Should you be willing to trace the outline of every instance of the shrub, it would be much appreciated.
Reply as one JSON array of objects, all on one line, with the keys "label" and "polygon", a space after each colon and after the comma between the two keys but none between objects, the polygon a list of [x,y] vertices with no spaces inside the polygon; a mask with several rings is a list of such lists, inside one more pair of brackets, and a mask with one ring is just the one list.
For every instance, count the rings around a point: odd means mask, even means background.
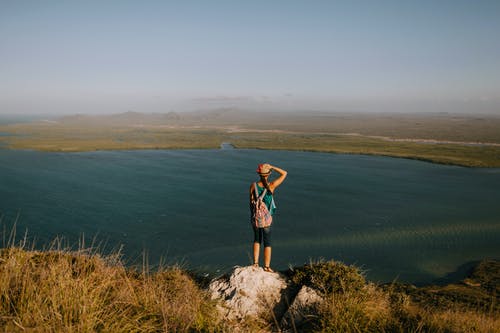
[{"label": "shrub", "polygon": [[333,260],[329,261],[320,260],[292,270],[292,281],[298,285],[306,285],[327,294],[336,293],[349,293],[361,291],[365,285],[366,282],[364,277],[358,268],[354,266],[349,266]]}]

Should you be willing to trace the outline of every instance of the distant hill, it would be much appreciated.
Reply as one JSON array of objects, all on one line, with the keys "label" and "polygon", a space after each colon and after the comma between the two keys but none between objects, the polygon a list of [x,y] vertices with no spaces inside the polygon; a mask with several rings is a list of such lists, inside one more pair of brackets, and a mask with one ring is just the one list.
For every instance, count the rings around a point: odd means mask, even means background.
[{"label": "distant hill", "polygon": [[122,113],[107,115],[89,115],[79,114],[62,117],[58,119],[61,124],[75,125],[112,126],[156,125],[188,125],[197,126],[238,125],[252,119],[257,119],[261,116],[265,116],[265,113],[260,115],[253,112],[246,112],[234,109],[213,109],[215,110],[202,111],[184,112],[180,113],[171,111],[167,113],[144,113],[129,111]]},{"label": "distant hill", "polygon": [[300,112],[284,112],[248,111],[231,108],[220,108],[211,110],[187,112],[143,113],[130,111],[123,113],[108,115],[84,115],[80,114],[61,117],[58,121],[63,124],[82,126],[169,126],[234,127],[251,130],[276,130],[292,132],[323,133],[336,134],[341,133],[358,134],[366,136],[378,136],[402,139],[418,139],[445,140],[463,142],[479,142],[500,143],[500,116],[483,116],[440,113],[360,113],[308,111]]},{"label": "distant hill", "polygon": [[180,114],[175,112],[163,113],[143,113],[131,111],[122,113],[107,115],[85,115],[81,114],[66,116],[59,118],[59,122],[63,124],[73,125],[88,126],[124,126],[147,125],[167,125],[181,120],[182,118]]}]

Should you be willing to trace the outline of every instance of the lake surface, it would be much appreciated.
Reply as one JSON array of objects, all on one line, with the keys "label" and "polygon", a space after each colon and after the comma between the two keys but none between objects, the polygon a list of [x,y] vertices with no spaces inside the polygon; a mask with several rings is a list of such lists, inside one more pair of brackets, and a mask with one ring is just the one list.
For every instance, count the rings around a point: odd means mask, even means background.
[{"label": "lake surface", "polygon": [[57,236],[63,236],[74,246],[83,236],[89,246],[94,238],[106,252],[123,245],[124,259],[131,264],[142,262],[142,253],[146,252],[150,264],[179,262],[190,267],[212,272],[250,263],[252,234],[249,222],[248,192],[251,182],[257,180],[255,170],[258,163],[269,162],[287,170],[290,175],[274,195],[278,208],[273,229],[273,268],[285,269],[290,265],[301,265],[313,258],[335,259],[361,266],[371,280],[388,281],[428,282],[445,275],[464,263],[485,258],[500,258],[500,169],[474,169],[433,164],[419,161],[382,157],[299,152],[226,149],[215,150],[143,151],[117,151],[74,153],[49,153],[0,149],[0,211],[3,227],[8,231],[18,215],[17,230],[18,236],[28,229],[28,237],[39,247],[44,247]]},{"label": "lake surface", "polygon": [[48,119],[53,119],[57,117],[53,115],[44,115],[40,114],[36,115],[30,115],[4,114],[0,114],[0,125],[5,125],[23,123],[27,123],[35,121],[43,120]]}]

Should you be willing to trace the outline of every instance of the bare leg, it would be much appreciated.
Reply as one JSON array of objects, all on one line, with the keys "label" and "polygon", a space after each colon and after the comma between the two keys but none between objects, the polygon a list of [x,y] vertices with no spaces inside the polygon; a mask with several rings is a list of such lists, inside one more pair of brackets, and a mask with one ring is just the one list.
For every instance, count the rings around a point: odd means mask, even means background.
[{"label": "bare leg", "polygon": [[271,248],[269,245],[268,247],[264,247],[264,266],[266,267],[270,267],[271,257]]},{"label": "bare leg", "polygon": [[256,242],[254,242],[253,245],[253,252],[254,264],[258,264],[259,260],[260,244]]}]

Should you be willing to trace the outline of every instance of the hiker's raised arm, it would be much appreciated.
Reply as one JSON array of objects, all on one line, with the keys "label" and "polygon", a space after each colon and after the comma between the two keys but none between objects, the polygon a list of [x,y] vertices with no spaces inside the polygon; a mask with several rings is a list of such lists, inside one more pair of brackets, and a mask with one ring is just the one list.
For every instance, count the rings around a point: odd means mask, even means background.
[{"label": "hiker's raised arm", "polygon": [[269,185],[272,191],[274,192],[274,191],[285,179],[287,175],[287,171],[284,170],[278,167],[274,166],[270,165],[271,170],[278,172],[280,175],[276,180],[272,181]]}]

